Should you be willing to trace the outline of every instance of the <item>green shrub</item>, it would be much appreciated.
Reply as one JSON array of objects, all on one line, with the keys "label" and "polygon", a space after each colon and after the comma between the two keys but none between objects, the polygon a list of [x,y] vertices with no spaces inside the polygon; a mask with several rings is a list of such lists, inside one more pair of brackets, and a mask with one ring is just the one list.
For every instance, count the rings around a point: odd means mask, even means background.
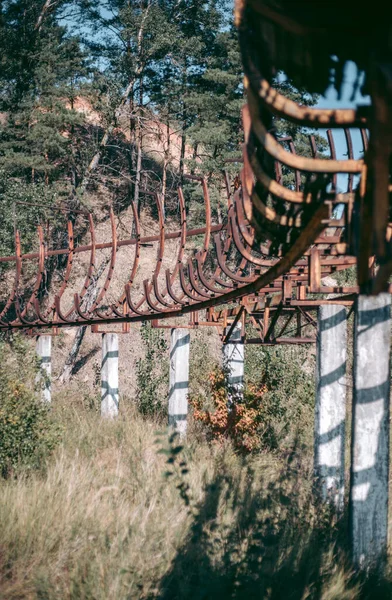
[{"label": "green shrub", "polygon": [[211,390],[210,381],[208,375],[216,368],[220,367],[219,355],[217,356],[211,343],[211,335],[207,328],[203,328],[192,331],[190,343],[189,370],[189,397],[194,398],[198,397],[206,404],[211,397]]},{"label": "green shrub", "polygon": [[150,322],[144,322],[141,327],[141,336],[145,352],[144,358],[138,360],[136,364],[137,391],[136,396],[139,411],[144,415],[152,417],[157,416],[163,416],[168,408],[166,408],[167,402],[162,401],[163,398],[167,399],[168,381],[168,375],[169,369],[167,352],[168,346],[163,334],[162,330],[152,328]]},{"label": "green shrub", "polygon": [[314,401],[314,379],[315,361],[313,348],[307,345],[299,346],[283,346],[267,347],[250,345],[246,347],[245,376],[246,385],[250,385],[255,389],[265,387],[267,391],[263,396],[264,414],[264,430],[261,444],[266,449],[278,449],[282,450],[293,442],[294,438],[299,434],[302,442],[311,445],[312,441],[308,434],[312,429],[312,425]]},{"label": "green shrub", "polygon": [[36,371],[36,359],[28,350],[27,344],[19,338],[10,345],[0,341],[0,475],[4,478],[16,473],[19,468],[36,469],[41,467],[58,442],[60,430],[51,417],[50,408],[38,398],[34,383],[34,379]]},{"label": "green shrub", "polygon": [[[46,215],[44,206],[53,204],[53,200],[56,196],[55,189],[51,186],[47,186],[43,184],[28,184],[10,177],[8,173],[0,168],[0,209],[2,217],[1,229],[0,250],[1,256],[11,254],[15,252],[15,226],[20,233],[24,248],[28,248],[33,247],[36,242],[37,237],[36,228],[34,225],[44,221]],[[3,263],[0,270],[5,270],[9,268],[9,263]],[[18,203],[18,202],[23,202],[23,210]]]}]

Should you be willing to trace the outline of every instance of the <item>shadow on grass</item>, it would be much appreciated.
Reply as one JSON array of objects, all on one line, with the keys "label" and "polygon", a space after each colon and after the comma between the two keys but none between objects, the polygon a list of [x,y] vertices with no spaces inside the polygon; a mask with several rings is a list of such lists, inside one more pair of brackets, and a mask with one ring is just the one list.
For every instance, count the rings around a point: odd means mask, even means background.
[{"label": "shadow on grass", "polygon": [[245,458],[237,474],[223,460],[216,467],[212,482],[207,486],[203,501],[192,508],[193,520],[189,534],[173,561],[169,571],[159,583],[158,596],[161,600],[227,598],[246,598],[298,600],[308,598],[326,600],[392,598],[392,584],[377,574],[366,577],[355,574],[350,567],[347,539],[347,516],[339,517],[329,509],[316,503],[311,493],[310,476],[294,452],[273,475],[268,466],[255,469]]}]

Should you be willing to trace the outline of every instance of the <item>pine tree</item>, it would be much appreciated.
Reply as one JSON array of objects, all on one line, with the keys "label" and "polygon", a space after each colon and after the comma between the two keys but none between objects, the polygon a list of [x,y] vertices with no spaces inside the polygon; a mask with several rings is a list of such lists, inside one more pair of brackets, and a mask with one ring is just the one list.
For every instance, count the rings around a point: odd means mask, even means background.
[{"label": "pine tree", "polygon": [[[242,92],[242,72],[234,30],[226,24],[225,2],[214,0],[208,2],[183,0],[177,3],[171,2],[172,12],[169,16],[170,23],[177,28],[170,52],[161,63],[155,65],[155,75],[152,79],[151,99],[158,113],[163,116],[169,133],[170,128],[178,132],[181,138],[179,169],[179,179],[183,186],[193,190],[187,196],[189,202],[196,206],[196,213],[203,213],[203,202],[200,191],[186,185],[185,172],[208,176],[211,184],[213,174],[220,173],[225,159],[233,153],[239,154],[239,140],[241,136],[240,111]],[[213,200],[219,198],[219,192],[211,195]]]},{"label": "pine tree", "polygon": [[115,90],[109,99],[112,114],[108,116],[108,122],[120,127],[131,143],[122,146],[122,151],[126,156],[126,162],[122,161],[120,155],[110,157],[116,161],[115,167],[112,163],[110,168],[131,181],[132,198],[138,206],[141,193],[141,181],[143,169],[143,137],[152,115],[151,111],[148,107],[150,100],[151,78],[154,74],[153,65],[159,62],[170,51],[172,33],[164,9],[157,0],[141,0],[134,2],[127,0],[108,0],[97,10],[96,3],[85,1],[82,7],[83,20],[91,30],[92,35],[88,36],[86,42],[95,59],[105,64],[100,74],[100,85],[102,89]]},{"label": "pine tree", "polygon": [[238,157],[240,153],[240,145],[242,141],[241,108],[244,103],[244,97],[242,81],[242,68],[235,31],[232,26],[229,31],[222,31],[215,37],[213,52],[208,58],[206,69],[197,88],[193,93],[191,99],[191,106],[196,118],[189,132],[193,139],[200,149],[199,159],[199,165],[193,164],[194,169],[197,165],[202,173],[209,174],[220,172],[226,167],[225,159]]},{"label": "pine tree", "polygon": [[[78,167],[77,152],[78,141],[75,131],[82,123],[81,115],[73,110],[73,103],[87,74],[87,61],[81,50],[79,41],[67,36],[65,28],[59,26],[54,12],[43,12],[43,2],[23,0],[8,2],[2,7],[1,34],[1,44],[3,68],[0,74],[0,85],[2,89],[0,105],[3,116],[0,131],[0,166],[15,177],[20,177],[27,181],[44,181],[48,184],[59,179],[75,178]],[[65,2],[55,4],[58,9]]]}]

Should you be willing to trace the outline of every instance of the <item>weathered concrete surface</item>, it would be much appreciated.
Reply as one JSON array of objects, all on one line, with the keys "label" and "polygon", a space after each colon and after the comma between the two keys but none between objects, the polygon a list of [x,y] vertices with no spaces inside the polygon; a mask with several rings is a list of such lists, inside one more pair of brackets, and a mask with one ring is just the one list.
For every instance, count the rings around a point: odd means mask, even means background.
[{"label": "weathered concrete surface", "polygon": [[344,493],[344,463],[345,441],[346,395],[346,356],[347,334],[347,317],[345,307],[331,304],[320,306],[318,313],[316,377],[315,435],[314,442],[314,466],[316,490],[324,501],[331,502],[339,510],[343,509]]},{"label": "weathered concrete surface", "polygon": [[170,360],[169,403],[168,411],[169,415],[169,426],[173,426],[180,435],[185,435],[187,426],[188,402],[189,374],[189,357],[190,337],[189,330],[180,328],[176,329],[172,328],[171,333]]},{"label": "weathered concrete surface", "polygon": [[36,345],[36,351],[38,358],[39,356],[40,369],[36,377],[36,382],[40,388],[42,402],[51,403],[51,355],[52,337],[47,335],[37,336]]},{"label": "weathered concrete surface", "polygon": [[[228,370],[228,382],[234,393],[237,397],[242,396],[244,384],[244,345],[241,341],[241,326],[239,323],[234,329],[228,343],[223,346],[223,361]],[[229,326],[226,330],[226,334],[229,330]],[[229,343],[231,342],[237,342],[235,343]]]},{"label": "weathered concrete surface", "polygon": [[101,416],[106,417],[116,417],[118,414],[119,403],[118,376],[119,350],[118,334],[112,333],[104,333],[102,336],[102,355],[101,378]]},{"label": "weathered concrete surface", "polygon": [[366,569],[381,566],[386,555],[387,543],[389,455],[390,362],[391,322],[390,312],[391,298],[389,294],[384,293],[374,297],[358,296],[355,319],[354,344],[354,383],[351,480],[350,497],[350,529],[353,559],[356,565]]}]

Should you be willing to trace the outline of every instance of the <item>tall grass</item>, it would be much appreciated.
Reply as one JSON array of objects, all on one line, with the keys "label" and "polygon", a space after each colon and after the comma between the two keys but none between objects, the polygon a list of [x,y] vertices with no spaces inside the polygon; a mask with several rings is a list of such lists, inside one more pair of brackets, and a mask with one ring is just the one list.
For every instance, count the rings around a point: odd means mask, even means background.
[{"label": "tall grass", "polygon": [[[190,436],[180,453],[168,446],[167,435],[156,435],[162,424],[145,420],[129,409],[115,422],[100,420],[95,412],[58,406],[54,417],[63,424],[64,439],[43,472],[30,473],[0,482],[0,597],[4,599],[88,599],[179,598],[305,598],[340,599],[390,597],[387,583],[373,580],[369,591],[369,583],[356,579],[348,567],[344,539],[345,524],[315,504],[312,497],[310,464],[301,451],[283,457],[266,454],[244,458],[235,454],[229,445],[210,446],[199,436]],[[188,506],[179,492],[181,482],[189,485]]]}]

